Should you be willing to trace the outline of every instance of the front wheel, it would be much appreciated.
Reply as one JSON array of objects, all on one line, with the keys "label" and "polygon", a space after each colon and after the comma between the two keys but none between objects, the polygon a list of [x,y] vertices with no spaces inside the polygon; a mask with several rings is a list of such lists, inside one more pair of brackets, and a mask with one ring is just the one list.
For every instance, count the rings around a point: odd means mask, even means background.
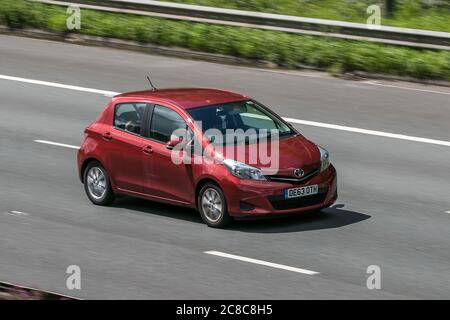
[{"label": "front wheel", "polygon": [[84,172],[84,187],[87,195],[91,202],[96,205],[105,206],[110,204],[115,200],[115,196],[110,183],[109,177],[106,171],[100,163],[95,161],[88,164]]},{"label": "front wheel", "polygon": [[230,224],[232,220],[227,211],[227,206],[226,201],[224,195],[222,191],[216,184],[212,183],[206,183],[201,189],[199,193],[198,200],[198,208],[201,215],[203,221],[210,227],[218,228],[222,228]]}]

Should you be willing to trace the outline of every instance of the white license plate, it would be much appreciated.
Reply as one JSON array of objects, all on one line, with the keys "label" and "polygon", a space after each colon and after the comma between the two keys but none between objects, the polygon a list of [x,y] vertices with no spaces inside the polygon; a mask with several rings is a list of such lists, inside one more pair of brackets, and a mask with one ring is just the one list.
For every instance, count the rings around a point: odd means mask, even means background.
[{"label": "white license plate", "polygon": [[318,192],[318,185],[311,185],[309,186],[301,187],[297,188],[285,189],[284,192],[284,198],[287,199],[301,197],[317,194]]}]

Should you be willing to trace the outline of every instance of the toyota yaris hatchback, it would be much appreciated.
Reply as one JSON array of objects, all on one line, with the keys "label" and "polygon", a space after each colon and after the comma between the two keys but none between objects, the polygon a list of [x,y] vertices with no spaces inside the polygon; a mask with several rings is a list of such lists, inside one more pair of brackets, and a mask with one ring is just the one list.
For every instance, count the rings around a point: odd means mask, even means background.
[{"label": "toyota yaris hatchback", "polygon": [[199,211],[204,222],[211,227],[224,227],[235,217],[277,215],[318,210],[332,205],[337,199],[336,171],[330,162],[328,152],[307,139],[288,123],[267,108],[250,98],[236,93],[213,89],[162,89],[158,90],[127,93],[115,96],[96,121],[86,129],[83,143],[78,153],[79,175],[89,199],[96,205],[107,205],[113,202],[116,195],[127,195],[195,208]]}]

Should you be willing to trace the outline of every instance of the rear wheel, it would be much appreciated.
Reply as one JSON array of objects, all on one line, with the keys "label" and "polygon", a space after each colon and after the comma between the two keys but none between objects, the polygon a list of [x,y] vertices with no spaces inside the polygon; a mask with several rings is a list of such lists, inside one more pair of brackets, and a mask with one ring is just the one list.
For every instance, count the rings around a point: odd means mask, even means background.
[{"label": "rear wheel", "polygon": [[222,191],[216,184],[212,183],[206,183],[200,190],[197,203],[198,203],[198,208],[201,215],[202,219],[208,226],[218,228],[222,228],[230,224],[232,220],[227,211],[227,206],[226,201],[224,195]]},{"label": "rear wheel", "polygon": [[110,204],[115,200],[115,196],[110,183],[109,177],[106,171],[100,163],[96,161],[94,161],[88,164],[84,172],[84,187],[87,195],[90,200],[93,204],[98,205],[105,206]]}]

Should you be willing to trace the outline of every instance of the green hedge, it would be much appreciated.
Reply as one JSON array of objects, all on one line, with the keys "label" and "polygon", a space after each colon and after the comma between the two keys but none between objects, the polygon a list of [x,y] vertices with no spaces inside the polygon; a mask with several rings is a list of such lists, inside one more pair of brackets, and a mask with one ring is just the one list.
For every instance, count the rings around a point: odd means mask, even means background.
[{"label": "green hedge", "polygon": [[[80,33],[91,35],[133,40],[145,43],[182,47],[198,51],[225,54],[250,59],[266,60],[287,67],[293,68],[301,64],[328,69],[332,72],[364,71],[416,77],[450,80],[450,52],[414,49],[364,42],[321,37],[307,36],[245,28],[213,25],[131,15],[108,13],[89,10],[82,10]],[[3,0],[0,4],[0,24],[15,28],[33,27],[60,33],[67,33],[66,24],[67,15],[65,8],[45,5],[24,0]]]}]

